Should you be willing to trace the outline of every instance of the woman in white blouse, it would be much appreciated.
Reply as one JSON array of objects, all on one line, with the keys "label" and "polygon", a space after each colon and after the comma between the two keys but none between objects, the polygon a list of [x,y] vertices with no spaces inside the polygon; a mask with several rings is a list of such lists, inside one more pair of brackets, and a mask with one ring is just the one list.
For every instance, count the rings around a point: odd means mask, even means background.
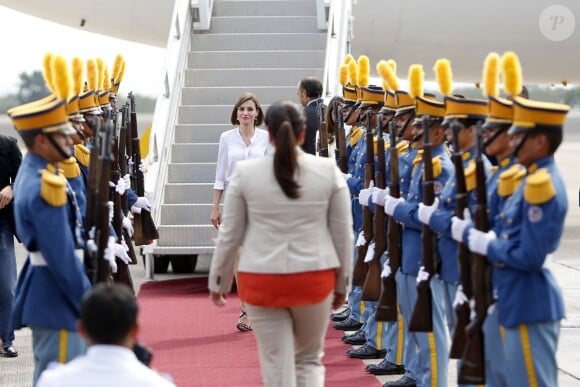
[{"label": "woman in white blouse", "polygon": [[[238,126],[222,133],[220,137],[214,190],[213,207],[211,215],[211,222],[215,228],[219,228],[221,221],[219,206],[224,191],[228,184],[237,161],[261,157],[265,155],[270,147],[268,131],[256,127],[263,123],[264,114],[259,101],[253,93],[244,93],[239,98],[232,111],[231,118],[231,123]],[[244,305],[242,303],[240,319],[237,324],[238,331],[250,331],[251,327],[248,321]]]}]

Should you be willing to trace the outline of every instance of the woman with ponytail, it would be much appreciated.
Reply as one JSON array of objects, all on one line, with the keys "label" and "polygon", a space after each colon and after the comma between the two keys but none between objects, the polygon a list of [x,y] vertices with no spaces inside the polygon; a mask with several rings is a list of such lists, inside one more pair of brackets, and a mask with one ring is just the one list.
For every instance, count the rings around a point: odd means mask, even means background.
[{"label": "woman with ponytail", "polygon": [[330,311],[341,306],[344,302],[350,280],[353,241],[348,188],[334,161],[329,158],[318,158],[301,150],[305,132],[304,116],[293,102],[277,102],[270,106],[266,114],[265,121],[274,152],[263,158],[238,162],[225,195],[223,217],[209,275],[210,299],[218,306],[224,306],[233,281],[236,254],[240,246],[244,245],[238,264],[238,291],[240,298],[246,305],[253,327],[258,346],[264,386],[324,386],[323,345]]}]

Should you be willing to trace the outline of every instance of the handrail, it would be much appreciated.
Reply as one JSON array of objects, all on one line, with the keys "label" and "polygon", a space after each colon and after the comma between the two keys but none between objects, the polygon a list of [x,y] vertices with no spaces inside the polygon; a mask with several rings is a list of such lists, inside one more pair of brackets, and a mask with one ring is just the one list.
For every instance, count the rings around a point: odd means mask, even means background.
[{"label": "handrail", "polygon": [[205,31],[209,30],[211,22],[211,17],[213,9],[213,0],[191,0],[191,7],[194,12],[194,16],[193,29],[197,31]]},{"label": "handrail", "polygon": [[171,150],[171,144],[174,133],[183,80],[187,54],[189,50],[192,22],[192,13],[189,0],[176,0],[172,18],[172,26],[168,39],[163,76],[162,88],[157,96],[151,131],[148,156],[144,162],[147,169],[145,177],[145,190],[153,208],[152,215],[155,222],[159,225],[160,215],[159,207],[162,201],[163,189],[167,173],[167,168],[163,168],[169,161]]},{"label": "handrail", "polygon": [[328,98],[337,95],[341,95],[342,90],[338,81],[338,76],[339,68],[345,55],[350,51],[350,45],[352,37],[352,4],[353,0],[333,0],[330,4],[328,19],[328,28],[325,61],[323,76],[323,97]]}]

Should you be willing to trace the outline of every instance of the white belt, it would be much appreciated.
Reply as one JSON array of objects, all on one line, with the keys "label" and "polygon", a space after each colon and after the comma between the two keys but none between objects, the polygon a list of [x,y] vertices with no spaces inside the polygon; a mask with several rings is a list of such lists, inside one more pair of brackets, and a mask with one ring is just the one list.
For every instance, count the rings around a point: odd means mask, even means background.
[{"label": "white belt", "polygon": [[[42,254],[40,251],[36,251],[32,252],[29,252],[30,264],[33,266],[47,266],[47,263]],[[84,250],[82,249],[75,249],[74,252],[76,257],[81,263],[83,262],[84,254]]]}]

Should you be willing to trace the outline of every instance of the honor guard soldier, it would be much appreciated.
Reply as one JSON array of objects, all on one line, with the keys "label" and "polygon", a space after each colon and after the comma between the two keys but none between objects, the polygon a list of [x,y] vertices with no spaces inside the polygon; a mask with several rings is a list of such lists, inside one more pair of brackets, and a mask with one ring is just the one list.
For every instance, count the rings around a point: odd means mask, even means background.
[{"label": "honor guard soldier", "polygon": [[72,142],[68,134],[75,133],[69,123],[65,105],[68,94],[66,90],[50,102],[24,105],[10,110],[9,115],[16,129],[23,139],[28,151],[24,158],[15,182],[15,217],[17,233],[29,253],[19,277],[13,309],[13,326],[18,329],[28,325],[32,331],[32,342],[35,361],[34,384],[48,364],[53,361],[64,363],[85,352],[86,345],[78,333],[76,324],[79,314],[82,295],[91,287],[89,281],[84,272],[81,249],[83,245],[80,211],[66,179],[59,171],[57,163],[66,160],[72,151]]},{"label": "honor guard soldier", "polygon": [[[388,195],[385,201],[385,213],[403,224],[402,241],[402,266],[396,277],[398,300],[405,326],[408,329],[417,298],[418,275],[422,282],[426,274],[421,268],[424,255],[435,253],[422,251],[421,233],[422,225],[418,218],[418,206],[423,200],[424,168],[422,149],[425,137],[422,128],[414,128],[414,140],[418,142],[419,151],[413,162],[413,168],[409,190],[405,197],[398,198]],[[406,372],[400,380],[386,383],[385,386],[447,385],[447,356],[440,354],[448,345],[443,319],[435,315],[443,315],[442,294],[436,286],[431,288],[433,311],[433,332],[407,332],[408,341],[406,346],[409,356],[404,359]],[[441,117],[436,116],[427,123],[432,154],[433,182],[435,197],[439,196],[443,187],[452,173],[452,166],[447,149],[444,144],[444,131],[441,125]],[[404,116],[407,125],[411,124],[416,113],[416,96],[423,96],[422,87],[410,85],[411,93],[397,91],[398,104],[408,102],[407,108],[396,112],[400,116]],[[412,65],[409,72],[415,72]]]}]

